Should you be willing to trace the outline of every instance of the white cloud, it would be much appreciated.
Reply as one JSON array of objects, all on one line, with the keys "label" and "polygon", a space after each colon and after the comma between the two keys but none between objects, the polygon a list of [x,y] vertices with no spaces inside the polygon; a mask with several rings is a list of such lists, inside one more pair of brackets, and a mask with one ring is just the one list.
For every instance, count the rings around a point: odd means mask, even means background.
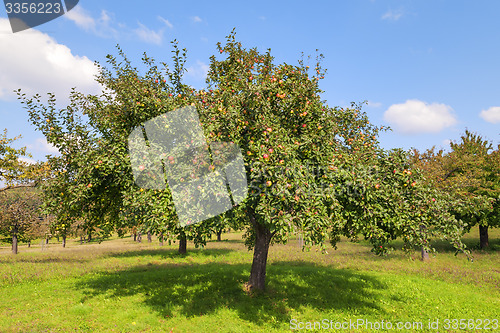
[{"label": "white cloud", "polygon": [[[0,55],[0,100],[7,100],[16,96],[12,91],[21,88],[23,92],[29,95],[39,93],[43,95],[48,92],[53,92],[59,100],[67,101],[71,88],[76,87],[78,91],[86,93],[99,93],[100,87],[93,77],[99,73],[93,62],[84,56],[73,55],[71,51],[67,46],[60,44],[50,36],[35,29],[25,31],[14,34],[0,33],[0,44],[2,48]],[[7,19],[0,18],[0,31],[10,31],[10,25]]]},{"label": "white cloud", "polygon": [[141,40],[145,42],[159,45],[162,43],[163,35],[163,30],[154,31],[154,30],[148,28],[144,25],[139,22],[139,28],[135,29],[134,32],[139,38]]},{"label": "white cloud", "polygon": [[191,18],[194,23],[198,23],[202,22],[202,20],[199,16],[195,16]]},{"label": "white cloud", "polygon": [[92,15],[81,6],[77,6],[66,14],[64,16],[65,18],[70,20],[74,22],[78,27],[88,32],[90,32],[100,37],[108,38],[111,37],[117,38],[119,33],[118,34],[118,30],[112,27],[113,20],[110,14],[106,11],[102,9],[100,17],[96,18],[92,17]]},{"label": "white cloud", "polygon": [[382,106],[382,104],[383,103],[379,102],[368,101],[367,104],[368,107],[378,108]]},{"label": "white cloud", "polygon": [[28,151],[33,152],[39,152],[44,153],[55,154],[55,155],[59,154],[59,150],[54,146],[51,144],[47,142],[45,138],[37,138],[33,144],[29,144],[27,145]]},{"label": "white cloud", "polygon": [[203,62],[199,60],[197,60],[196,64],[192,66],[186,68],[187,72],[187,75],[194,78],[195,79],[200,80],[204,80],[206,77],[210,67],[206,64]]},{"label": "white cloud", "polygon": [[494,124],[499,123],[500,123],[500,107],[490,107],[490,108],[486,110],[482,110],[480,113],[480,117],[484,119],[486,121]]},{"label": "white cloud", "polygon": [[[79,27],[87,31],[95,31],[96,24],[96,20],[90,16],[90,14],[81,6],[77,6],[65,14],[65,19],[66,18],[72,21]],[[109,16],[106,15],[106,16],[109,21]]]},{"label": "white cloud", "polygon": [[164,23],[168,28],[173,29],[173,24],[169,21],[160,16],[158,16],[158,19]]},{"label": "white cloud", "polygon": [[389,9],[387,12],[382,15],[381,19],[384,20],[389,20],[396,21],[400,19],[403,15],[403,10],[399,9],[400,10],[395,10]]},{"label": "white cloud", "polygon": [[402,104],[392,104],[384,114],[384,120],[394,126],[397,131],[406,134],[429,133],[436,133],[457,123],[451,107],[447,105],[435,103],[430,104],[417,100],[408,100]]},{"label": "white cloud", "polygon": [[30,158],[24,157],[19,157],[18,160],[22,162],[24,162],[28,164],[36,164],[36,161]]},{"label": "white cloud", "polygon": [[[109,38],[111,37],[117,39],[124,36],[127,38],[134,37],[144,42],[158,45],[162,44],[165,27],[157,30],[150,29],[145,25],[138,21],[138,28],[130,28],[125,24],[118,22],[113,19],[114,15],[104,10],[102,10],[99,18],[95,18],[87,11],[80,6],[79,5],[65,15],[66,18],[72,21],[80,28],[97,36],[105,38]],[[173,25],[170,21],[160,16],[156,16],[164,25],[170,29],[173,29]]]}]

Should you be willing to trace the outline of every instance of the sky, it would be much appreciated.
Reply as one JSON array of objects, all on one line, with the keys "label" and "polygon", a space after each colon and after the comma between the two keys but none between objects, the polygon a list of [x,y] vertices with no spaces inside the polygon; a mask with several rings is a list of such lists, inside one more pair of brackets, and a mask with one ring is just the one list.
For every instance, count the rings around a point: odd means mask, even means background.
[{"label": "sky", "polygon": [[160,61],[170,62],[171,41],[175,39],[188,50],[187,72],[184,81],[196,88],[203,88],[210,56],[217,52],[216,42],[223,42],[234,27],[244,47],[265,51],[269,48],[278,63],[296,64],[303,54],[312,56],[311,65],[318,52],[324,55],[323,67],[327,69],[327,75],[320,83],[324,98],[330,106],[348,107],[352,102],[368,102],[363,108],[371,123],[391,127],[392,131],[381,134],[380,141],[383,148],[424,149],[434,147],[447,149],[450,140],[457,141],[466,129],[477,133],[496,145],[500,144],[500,19],[500,1],[425,0],[275,1],[143,1],[81,0],[76,7],[61,17],[31,29],[12,34],[5,7],[0,7],[0,130],[7,129],[9,138],[22,134],[15,147],[26,146],[35,160],[45,160],[45,155],[58,153],[28,121],[28,116],[13,90],[21,88],[27,94],[55,92],[60,106],[65,107],[72,86],[85,93],[97,93],[99,88],[94,79],[96,72],[95,61],[105,65],[107,54],[117,55],[118,44],[135,66],[141,68],[141,58],[144,52]]}]

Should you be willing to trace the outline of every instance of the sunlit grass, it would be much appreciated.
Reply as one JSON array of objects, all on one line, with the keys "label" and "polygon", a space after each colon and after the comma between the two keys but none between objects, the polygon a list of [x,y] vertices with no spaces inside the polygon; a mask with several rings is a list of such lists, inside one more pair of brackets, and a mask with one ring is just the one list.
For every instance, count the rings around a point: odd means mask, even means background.
[{"label": "sunlit grass", "polygon": [[[363,319],[369,321],[420,321],[424,323],[424,331],[429,320],[452,318],[469,319],[498,317],[500,269],[500,255],[498,251],[473,250],[474,262],[470,262],[461,254],[456,256],[449,246],[439,243],[440,253],[427,262],[420,261],[418,251],[410,258],[398,250],[385,257],[375,257],[367,244],[342,241],[337,249],[324,254],[314,248],[307,252],[302,252],[297,240],[293,239],[286,245],[276,245],[271,248],[268,265],[268,288],[266,293],[251,295],[246,293],[243,285],[249,274],[252,256],[242,242],[240,232],[223,235],[224,242],[209,242],[205,249],[195,249],[189,243],[187,256],[179,256],[176,251],[176,244],[160,247],[157,241],[137,243],[128,238],[81,245],[78,240],[70,240],[65,249],[53,242],[42,250],[39,242],[30,247],[21,246],[18,256],[11,255],[9,246],[0,247],[0,332],[62,332],[81,331],[97,332],[249,332],[290,331],[290,320],[310,322],[323,320],[341,321]],[[500,231],[494,229],[490,231],[490,243],[495,250],[499,245]],[[465,237],[470,247],[477,243],[477,229]]]}]

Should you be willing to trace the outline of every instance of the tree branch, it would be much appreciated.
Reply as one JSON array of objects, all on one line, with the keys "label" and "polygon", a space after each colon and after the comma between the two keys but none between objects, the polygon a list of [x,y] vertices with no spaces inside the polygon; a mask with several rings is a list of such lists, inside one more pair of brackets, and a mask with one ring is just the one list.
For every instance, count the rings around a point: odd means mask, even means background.
[{"label": "tree branch", "polygon": [[7,186],[2,188],[0,188],[0,192],[2,192],[8,190],[17,188],[30,187],[34,187],[38,184],[34,182],[32,183],[25,184],[11,185]]}]

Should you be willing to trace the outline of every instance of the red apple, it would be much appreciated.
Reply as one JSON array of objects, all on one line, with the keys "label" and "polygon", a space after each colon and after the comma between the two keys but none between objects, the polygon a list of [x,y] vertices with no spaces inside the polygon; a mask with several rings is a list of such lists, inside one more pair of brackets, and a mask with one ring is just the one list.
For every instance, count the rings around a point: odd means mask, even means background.
[{"label": "red apple", "polygon": [[268,159],[269,157],[269,155],[267,154],[265,154],[263,155],[264,159]]}]

